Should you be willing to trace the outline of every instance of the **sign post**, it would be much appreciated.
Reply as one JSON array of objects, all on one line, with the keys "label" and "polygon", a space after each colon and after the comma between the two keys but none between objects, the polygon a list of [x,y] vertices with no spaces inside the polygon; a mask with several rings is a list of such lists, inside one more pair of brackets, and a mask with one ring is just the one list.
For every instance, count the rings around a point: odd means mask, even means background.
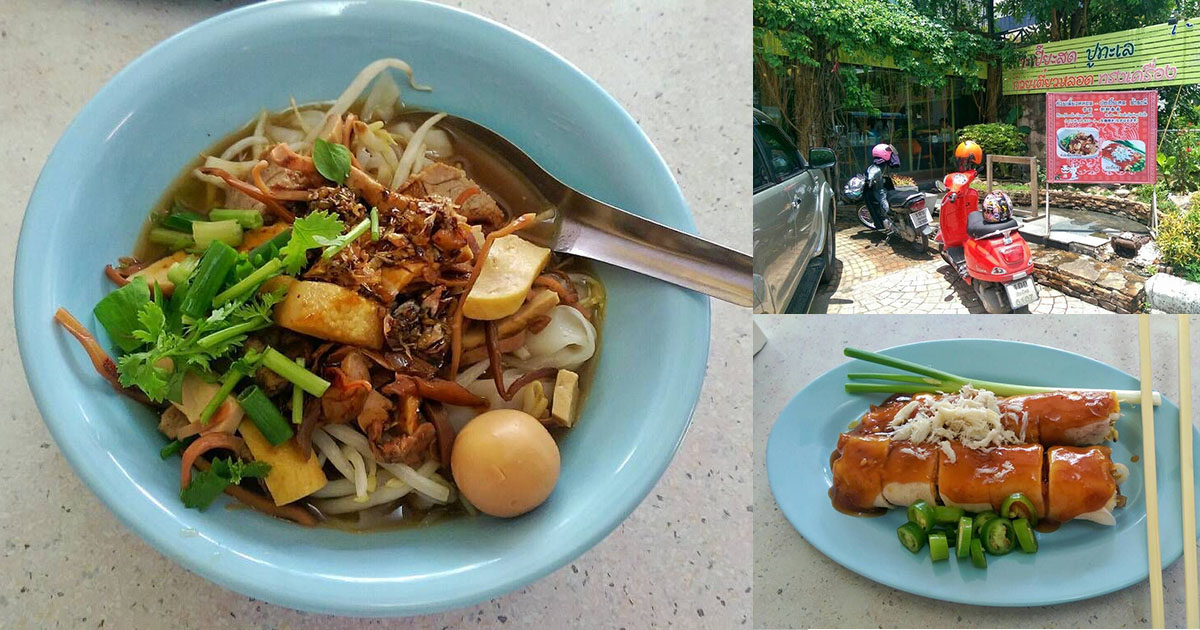
[{"label": "sign post", "polygon": [[[1081,184],[1085,183],[1126,185],[1139,184],[1156,185],[1156,167],[1158,94],[1154,91],[1096,92],[1046,93],[1047,190],[1047,233],[1049,233],[1049,188],[1051,183]],[[1156,227],[1156,198],[1152,204],[1150,228]]]},{"label": "sign post", "polygon": [[1015,67],[1004,69],[1003,95],[1114,89],[1131,89],[1200,83],[1200,20],[1181,20],[1174,23],[1166,23],[1101,35],[1039,44],[1018,49],[1019,59]]}]

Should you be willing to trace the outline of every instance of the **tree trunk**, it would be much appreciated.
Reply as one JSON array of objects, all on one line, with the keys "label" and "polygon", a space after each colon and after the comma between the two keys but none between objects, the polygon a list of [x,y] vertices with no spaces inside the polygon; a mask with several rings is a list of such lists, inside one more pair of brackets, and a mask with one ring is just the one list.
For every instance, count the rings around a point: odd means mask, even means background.
[{"label": "tree trunk", "polygon": [[1002,70],[999,63],[992,63],[988,67],[986,103],[984,121],[997,121],[999,118],[999,105],[1003,87],[1002,82]]}]

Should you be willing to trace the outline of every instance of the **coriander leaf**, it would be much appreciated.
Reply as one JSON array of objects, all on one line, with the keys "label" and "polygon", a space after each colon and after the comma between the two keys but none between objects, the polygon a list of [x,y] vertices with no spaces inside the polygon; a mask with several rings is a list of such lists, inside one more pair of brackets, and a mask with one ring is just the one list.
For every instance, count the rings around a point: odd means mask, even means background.
[{"label": "coriander leaf", "polygon": [[237,484],[246,478],[262,478],[270,471],[270,465],[261,461],[246,462],[240,459],[235,460],[231,458],[213,458],[209,470],[195,473],[188,486],[179,492],[181,500],[187,508],[206,509],[230,484]]},{"label": "coriander leaf", "polygon": [[247,462],[239,459],[231,462],[229,465],[230,477],[231,483],[239,483],[246,478],[263,478],[268,474],[271,468],[270,464],[264,461],[259,461]]},{"label": "coriander leaf", "polygon": [[292,235],[288,242],[280,251],[289,275],[296,275],[307,261],[307,250],[323,246],[318,238],[326,240],[335,238],[341,234],[344,228],[343,224],[334,214],[324,211],[316,211],[296,220],[292,227]]},{"label": "coriander leaf", "polygon": [[133,351],[146,342],[133,334],[140,328],[139,315],[144,306],[151,303],[150,290],[144,277],[134,277],[130,283],[109,293],[94,307],[93,312],[96,318],[104,327],[108,334],[121,350],[125,352]]},{"label": "coriander leaf", "polygon": [[165,329],[166,319],[161,305],[156,302],[149,302],[142,307],[136,316],[142,328],[131,332],[133,337],[145,343],[155,343]]},{"label": "coriander leaf", "polygon": [[339,184],[343,183],[350,172],[351,164],[351,155],[349,149],[342,144],[332,143],[322,139],[317,139],[313,148],[313,158],[315,166],[323,177]]},{"label": "coriander leaf", "polygon": [[230,481],[217,473],[214,467],[207,471],[199,471],[194,474],[188,486],[180,491],[180,498],[185,507],[203,510],[209,506],[229,485]]},{"label": "coriander leaf", "polygon": [[152,401],[160,402],[169,394],[168,387],[172,372],[158,364],[162,356],[154,352],[138,352],[119,357],[116,362],[118,368],[119,380],[124,387],[138,386]]}]

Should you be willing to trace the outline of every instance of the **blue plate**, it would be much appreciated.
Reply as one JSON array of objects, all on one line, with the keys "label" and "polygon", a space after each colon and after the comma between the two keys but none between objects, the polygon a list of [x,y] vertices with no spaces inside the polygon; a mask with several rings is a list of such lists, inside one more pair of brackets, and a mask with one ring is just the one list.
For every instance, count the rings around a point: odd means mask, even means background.
[{"label": "blue plate", "polygon": [[[878,518],[857,518],[836,512],[827,494],[832,482],[829,460],[839,433],[885,395],[848,395],[843,389],[848,372],[878,372],[879,366],[855,360],[824,373],[799,392],[782,411],[769,437],[765,461],[771,490],[784,515],[806,540],[837,563],[876,582],[922,596],[957,603],[997,606],[1038,606],[1080,600],[1112,592],[1147,579],[1148,565],[1143,465],[1130,459],[1141,451],[1140,408],[1125,406],[1117,427],[1120,440],[1113,445],[1113,460],[1128,465],[1131,475],[1121,489],[1128,499],[1126,507],[1115,511],[1117,523],[1113,528],[1075,520],[1048,534],[1040,534],[1038,553],[991,557],[985,572],[953,556],[948,562],[931,563],[927,550],[912,555],[899,545],[895,529],[907,519],[903,510],[893,510]],[[1071,386],[1091,388],[1138,389],[1137,379],[1103,363],[1063,350],[1010,341],[958,339],[917,343],[886,350],[885,354],[983,380],[1045,386]],[[1163,567],[1182,555],[1180,468],[1177,407],[1166,400],[1155,410],[1157,466]],[[979,361],[979,357],[1013,357],[1012,362]]]},{"label": "blue plate", "polygon": [[463,519],[423,529],[356,534],[328,529],[306,529],[245,510],[226,511],[224,500],[204,512],[184,509],[178,501],[178,460],[159,460],[162,440],[151,412],[115,394],[95,373],[77,343],[51,322],[60,305],[98,332],[90,309],[111,287],[102,274],[102,266],[128,254],[152,205],[192,157],[263,109],[284,109],[293,94],[299,102],[334,99],[369,61],[384,57],[403,57],[433,92],[404,91],[407,103],[469,117],[505,135],[566,182],[597,197],[681,229],[696,231],[682,196],[662,158],[626,112],[590,79],[551,51],[510,29],[455,9],[421,2],[361,2],[271,2],[229,12],[181,32],[132,62],[99,92],[64,133],[41,173],[27,209],[17,252],[14,298],[19,349],[32,390],[51,434],[78,474],[123,522],[165,555],[206,578],[259,599],[312,611],[377,616],[424,613],[472,604],[515,589],[566,564],[605,537],[637,506],[663,473],[687,427],[706,368],[709,333],[708,299],[610,266],[597,266],[610,297],[595,381],[578,424],[561,442],[563,473],[549,502],[529,515],[511,520]]}]

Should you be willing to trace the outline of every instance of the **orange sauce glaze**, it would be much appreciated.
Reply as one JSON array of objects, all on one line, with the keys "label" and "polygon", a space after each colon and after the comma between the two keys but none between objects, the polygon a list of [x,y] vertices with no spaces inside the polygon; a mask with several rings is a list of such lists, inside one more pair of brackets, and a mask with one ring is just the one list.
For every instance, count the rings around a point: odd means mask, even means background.
[{"label": "orange sauce glaze", "polygon": [[1111,449],[1105,446],[1075,447],[1051,447],[1047,453],[1048,518],[1054,521],[1065,522],[1086,513],[1103,509],[1118,489],[1112,470]]}]

